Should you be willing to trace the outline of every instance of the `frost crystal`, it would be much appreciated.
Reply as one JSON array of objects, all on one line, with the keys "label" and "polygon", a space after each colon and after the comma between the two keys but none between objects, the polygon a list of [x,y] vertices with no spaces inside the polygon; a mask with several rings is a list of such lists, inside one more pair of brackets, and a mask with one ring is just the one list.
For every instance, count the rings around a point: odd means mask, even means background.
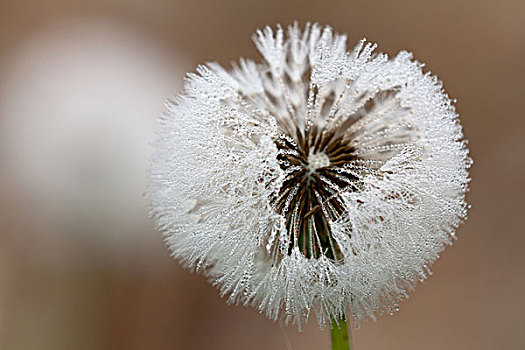
[{"label": "frost crystal", "polygon": [[385,311],[392,312],[418,281],[428,277],[430,265],[455,238],[454,230],[466,216],[465,194],[469,179],[467,171],[471,163],[455,109],[436,77],[422,71],[422,64],[413,60],[410,53],[402,51],[393,59],[372,52],[376,46],[361,40],[351,52],[346,51],[346,37],[316,24],[307,26],[302,32],[296,24],[285,31],[279,26],[275,33],[268,27],[254,35],[254,42],[264,58],[262,64],[242,59],[230,72],[215,63],[197,67],[197,74],[188,74],[183,92],[167,105],[167,111],[160,121],[160,134],[155,146],[149,192],[153,214],[173,254],[186,266],[203,272],[230,302],[255,305],[270,318],[301,324],[313,313],[322,327],[333,318],[373,319]]}]

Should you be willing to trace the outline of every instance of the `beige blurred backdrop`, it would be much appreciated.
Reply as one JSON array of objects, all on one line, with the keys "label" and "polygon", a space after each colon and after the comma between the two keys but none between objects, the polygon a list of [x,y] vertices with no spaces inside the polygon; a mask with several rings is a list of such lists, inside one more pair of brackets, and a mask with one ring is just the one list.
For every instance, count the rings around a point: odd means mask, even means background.
[{"label": "beige blurred backdrop", "polygon": [[473,159],[469,220],[458,230],[459,239],[433,267],[434,274],[402,303],[399,312],[365,323],[351,334],[356,349],[525,349],[525,230],[520,220],[525,208],[524,119],[525,1],[444,1],[230,0],[221,1],[175,0],[54,0],[12,1],[0,0],[0,349],[328,349],[330,336],[312,323],[301,332],[268,320],[253,309],[227,305],[203,277],[188,273],[169,257],[144,208],[143,194],[156,117],[162,112],[164,99],[180,90],[184,74],[200,63],[214,59],[225,65],[240,56],[259,58],[250,38],[255,29],[268,24],[317,21],[349,35],[350,45],[363,37],[379,44],[379,50],[391,55],[404,48],[410,51],[443,81],[448,94],[456,100]]}]

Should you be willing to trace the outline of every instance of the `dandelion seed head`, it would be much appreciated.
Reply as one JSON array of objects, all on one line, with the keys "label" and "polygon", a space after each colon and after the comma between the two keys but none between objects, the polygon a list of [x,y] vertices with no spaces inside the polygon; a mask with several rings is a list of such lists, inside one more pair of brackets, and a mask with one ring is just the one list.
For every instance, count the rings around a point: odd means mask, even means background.
[{"label": "dandelion seed head", "polygon": [[159,135],[152,160],[150,198],[153,214],[173,255],[186,266],[203,272],[229,302],[253,305],[270,318],[301,325],[313,313],[321,327],[340,316],[357,321],[398,310],[398,301],[430,274],[429,267],[455,238],[455,229],[466,217],[465,195],[471,163],[456,112],[438,79],[422,71],[422,65],[404,50],[393,58],[374,52],[376,45],[362,40],[351,50],[347,51],[346,36],[337,34],[329,27],[307,24],[303,31],[295,24],[285,29],[279,26],[275,31],[268,27],[255,33],[254,41],[264,60],[259,63],[242,58],[230,71],[215,63],[199,66],[196,73],[188,75],[183,92],[168,104],[160,122]]}]

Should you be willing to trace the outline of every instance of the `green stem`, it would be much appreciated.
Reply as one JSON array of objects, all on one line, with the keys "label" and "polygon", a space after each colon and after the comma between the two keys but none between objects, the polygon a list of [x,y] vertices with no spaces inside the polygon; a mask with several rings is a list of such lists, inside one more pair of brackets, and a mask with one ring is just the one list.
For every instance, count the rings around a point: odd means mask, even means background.
[{"label": "green stem", "polygon": [[345,320],[339,319],[337,324],[334,319],[332,321],[331,336],[332,350],[350,350],[350,344],[349,339],[347,322]]}]

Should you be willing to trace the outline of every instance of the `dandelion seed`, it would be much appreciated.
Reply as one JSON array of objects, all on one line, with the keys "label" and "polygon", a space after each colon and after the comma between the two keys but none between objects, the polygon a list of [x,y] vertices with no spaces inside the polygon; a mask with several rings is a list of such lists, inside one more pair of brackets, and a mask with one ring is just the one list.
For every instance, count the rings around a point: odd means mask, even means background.
[{"label": "dandelion seed", "polygon": [[455,239],[455,229],[466,216],[465,194],[469,179],[467,171],[471,163],[456,112],[437,78],[422,72],[422,64],[413,60],[411,54],[403,51],[393,58],[373,52],[376,46],[363,40],[349,53],[346,48],[346,37],[314,23],[301,31],[296,23],[285,31],[279,26],[275,32],[268,27],[254,35],[254,42],[264,58],[262,64],[243,59],[229,71],[214,63],[197,67],[197,74],[188,74],[183,92],[167,105],[167,111],[160,120],[160,132],[155,147],[149,192],[153,215],[173,254],[183,265],[203,272],[229,302],[253,305],[270,318],[301,325],[313,313],[322,327],[332,319],[375,319],[377,314],[397,310],[399,300],[405,298],[419,280],[424,280],[440,252]]}]

